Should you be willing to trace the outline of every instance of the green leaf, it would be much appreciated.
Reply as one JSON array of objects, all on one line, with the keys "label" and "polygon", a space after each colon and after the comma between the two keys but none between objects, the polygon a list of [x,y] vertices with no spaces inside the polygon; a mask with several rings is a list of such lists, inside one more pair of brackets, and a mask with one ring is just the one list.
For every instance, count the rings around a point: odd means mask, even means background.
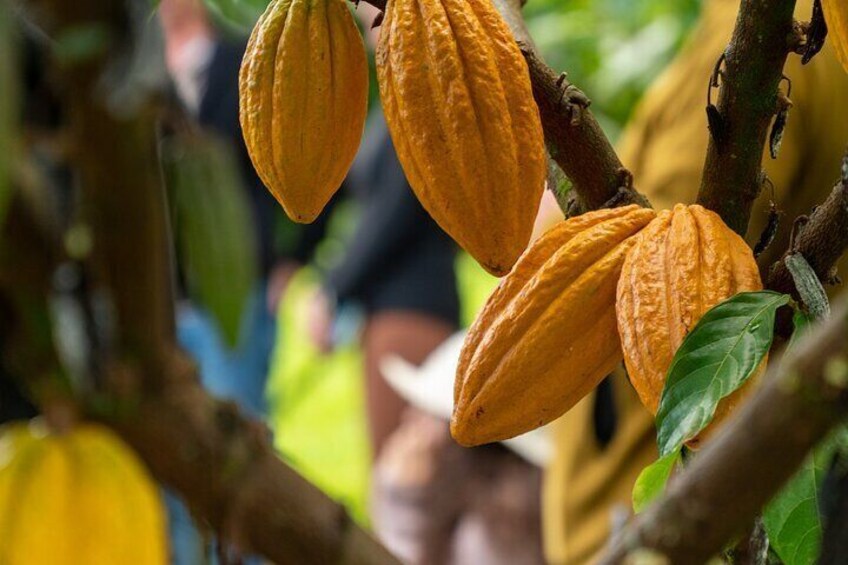
[{"label": "green leaf", "polygon": [[811,316],[800,310],[795,310],[793,317],[793,332],[786,348],[787,351],[794,347],[797,343],[800,337],[801,337],[806,333],[813,321]]},{"label": "green leaf", "polygon": [[226,344],[232,347],[237,345],[244,311],[258,280],[258,253],[249,198],[232,151],[229,147],[215,138],[195,135],[174,139],[162,149],[163,161],[173,206],[174,232],[178,247],[180,264],[185,275],[189,295],[209,311],[216,321]]},{"label": "green leaf", "polygon": [[834,453],[844,438],[844,430],[838,430],[817,447],[794,476],[765,508],[763,514],[763,522],[768,535],[771,548],[776,552],[785,565],[813,565],[819,556],[822,537],[822,519],[818,499],[818,493],[828,469]]},{"label": "green leaf", "polygon": [[101,23],[91,23],[91,24],[72,26],[61,31],[57,37],[53,47],[55,55],[60,63],[69,64],[84,62],[105,52],[110,44],[110,36],[108,27]]},{"label": "green leaf", "polygon": [[269,3],[269,0],[204,0],[205,4],[215,19],[233,31],[240,33],[249,32],[264,10]]},{"label": "green leaf", "polygon": [[660,458],[641,471],[633,487],[632,496],[633,509],[635,513],[640,513],[663,492],[670,475],[681,456],[681,450],[677,449]]},{"label": "green leaf", "polygon": [[710,309],[686,337],[676,354],[669,370],[656,418],[658,433],[657,438],[660,455],[670,454],[686,441],[696,436],[711,421],[719,401],[740,387],[755,371],[769,350],[773,337],[773,329],[776,310],[789,302],[790,296],[768,291],[739,293]]}]

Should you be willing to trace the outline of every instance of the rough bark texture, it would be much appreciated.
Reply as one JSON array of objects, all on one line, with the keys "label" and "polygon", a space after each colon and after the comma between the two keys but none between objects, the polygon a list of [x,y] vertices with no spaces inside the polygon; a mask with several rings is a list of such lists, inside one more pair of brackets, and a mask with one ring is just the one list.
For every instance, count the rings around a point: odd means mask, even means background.
[{"label": "rough bark texture", "polygon": [[667,557],[674,564],[703,563],[722,548],[723,544],[749,526],[758,512],[801,463],[810,449],[835,425],[842,422],[848,406],[848,297],[843,297],[834,308],[832,318],[812,331],[794,351],[772,366],[764,380],[766,384],[702,451],[681,474],[673,478],[663,498],[638,516],[616,540],[613,547],[603,560],[604,564],[624,563],[637,552],[651,551]]},{"label": "rough bark texture", "polygon": [[[393,564],[398,562],[371,537],[352,522],[344,510],[279,459],[268,442],[266,429],[259,423],[243,418],[233,404],[211,399],[196,381],[193,367],[176,353],[167,367],[169,386],[161,395],[144,395],[133,408],[106,418],[139,453],[157,475],[178,491],[187,501],[195,514],[201,517],[235,547],[260,553],[276,563]],[[132,369],[124,367],[113,370],[132,379]]]},{"label": "rough bark texture", "polygon": [[[753,203],[760,191],[763,181],[761,162],[769,126],[778,107],[777,91],[787,56],[797,45],[798,37],[793,31],[795,0],[743,0],[731,41],[726,50],[717,107],[721,125],[722,134],[711,133],[702,180],[697,202],[705,207],[718,213],[733,230],[744,236],[747,229]],[[708,77],[702,77],[706,84]]]},{"label": "rough bark texture", "polygon": [[566,79],[558,77],[551,68],[546,65],[537,51],[521,15],[522,2],[518,0],[492,0],[511,29],[516,40],[521,46],[529,67],[534,97],[539,108],[549,153],[571,182],[584,210],[592,210],[608,205],[623,205],[635,203],[648,208],[649,202],[633,188],[631,175],[623,166],[613,147],[588,107],[589,99]]},{"label": "rough bark texture", "polygon": [[[796,233],[794,251],[801,253],[822,281],[830,282],[832,278],[832,270],[848,245],[848,177],[846,180],[837,184],[825,202],[817,208],[805,225]],[[795,294],[794,282],[783,260],[773,266],[768,278],[768,287],[776,291]]]}]

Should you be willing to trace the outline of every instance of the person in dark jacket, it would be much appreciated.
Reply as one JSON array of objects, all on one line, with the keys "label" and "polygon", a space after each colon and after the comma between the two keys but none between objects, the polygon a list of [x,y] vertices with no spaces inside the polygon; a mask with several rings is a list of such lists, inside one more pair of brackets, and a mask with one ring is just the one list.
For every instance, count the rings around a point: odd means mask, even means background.
[{"label": "person in dark jacket", "polygon": [[313,339],[324,351],[332,347],[332,323],[337,306],[356,302],[365,310],[365,320],[362,341],[365,359],[366,395],[370,434],[374,457],[378,455],[387,437],[398,427],[405,404],[383,379],[377,365],[387,354],[397,354],[415,364],[421,363],[430,352],[457,330],[459,323],[459,301],[454,270],[455,245],[422,208],[412,192],[396,155],[382,113],[376,108],[371,112],[362,146],[346,182],[346,187],[361,205],[361,216],[340,262],[327,273],[321,292],[313,299],[309,322]]}]

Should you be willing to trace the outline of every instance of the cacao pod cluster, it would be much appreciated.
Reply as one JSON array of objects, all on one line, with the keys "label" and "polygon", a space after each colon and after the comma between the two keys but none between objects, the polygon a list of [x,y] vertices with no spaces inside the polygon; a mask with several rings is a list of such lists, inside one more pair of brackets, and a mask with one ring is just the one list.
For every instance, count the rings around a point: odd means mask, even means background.
[{"label": "cacao pod cluster", "polygon": [[[634,206],[591,212],[558,224],[530,246],[491,296],[468,334],[458,364],[451,432],[462,445],[476,445],[510,438],[552,421],[570,409],[608,375],[622,359],[643,405],[656,414],[669,366],[684,337],[708,309],[738,292],[758,290],[763,287],[752,251],[716,214],[698,206],[677,205],[672,211],[655,212]],[[711,428],[718,424],[744,394],[750,383],[720,402]]]},{"label": "cacao pod cluster", "polygon": [[122,563],[145,565],[163,565],[168,562],[166,520],[158,488],[134,453],[110,430],[94,424],[79,425],[65,434],[52,434],[37,422],[10,424],[0,429],[0,541],[0,563],[7,565],[52,564],[71,564],[112,565]]},{"label": "cacao pod cluster", "polygon": [[843,0],[822,0],[821,4],[822,8],[828,28],[829,40],[831,41],[838,60],[840,61],[844,69],[848,72],[848,3]]},{"label": "cacao pod cluster", "polygon": [[[377,53],[378,83],[386,119],[401,165],[416,196],[439,225],[489,271],[499,276],[507,273],[528,244],[546,179],[546,156],[539,112],[534,102],[527,65],[509,30],[489,0],[390,0],[386,6]],[[354,158],[363,129],[367,95],[367,65],[363,44],[345,0],[273,0],[254,28],[240,71],[240,118],[246,145],[259,175],[292,219],[301,222],[312,222],[342,182]]]}]

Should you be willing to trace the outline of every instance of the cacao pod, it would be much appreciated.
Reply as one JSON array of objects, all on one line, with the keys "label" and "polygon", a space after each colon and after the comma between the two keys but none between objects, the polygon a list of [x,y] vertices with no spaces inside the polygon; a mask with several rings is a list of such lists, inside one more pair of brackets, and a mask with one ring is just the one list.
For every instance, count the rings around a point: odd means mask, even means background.
[{"label": "cacao pod", "polygon": [[[645,407],[653,414],[657,412],[667,374],[675,353],[685,337],[708,309],[739,292],[762,290],[762,284],[758,268],[751,249],[741,237],[726,226],[718,215],[698,205],[686,206],[678,203],[673,210],[662,211],[638,236],[624,263],[617,291],[616,310],[625,363],[630,380]],[[749,380],[743,387],[719,402],[712,424],[687,446],[693,447],[730,412],[753,381]]]},{"label": "cacao pod", "polygon": [[439,225],[492,274],[501,276],[507,273],[529,242],[546,177],[546,153],[538,109],[534,103],[527,65],[507,26],[488,0],[389,0],[377,50],[378,83],[385,116],[401,165],[418,199]]},{"label": "cacao pod", "polygon": [[567,411],[598,384],[620,362],[622,355],[615,321],[615,291],[621,267],[637,233],[656,216],[652,210],[632,206],[591,212],[557,224],[531,245],[493,293],[467,334],[460,357],[455,384],[455,403],[451,426],[452,435],[461,444],[468,446],[507,439],[548,423]]},{"label": "cacao pod", "polygon": [[245,143],[257,173],[291,219],[304,224],[313,221],[340,186],[355,156],[364,127],[368,90],[368,70],[363,42],[345,0],[273,0],[252,31],[239,73],[240,119]]},{"label": "cacao pod", "polygon": [[838,60],[840,61],[844,69],[848,72],[848,2],[845,0],[821,0],[822,7],[828,28],[829,36]]},{"label": "cacao pod", "polygon": [[0,562],[6,565],[63,564],[112,565],[122,563],[145,565],[163,565],[168,562],[165,516],[157,488],[136,456],[110,430],[94,425],[82,425],[63,435],[47,433],[39,424],[17,423],[0,428]]}]

